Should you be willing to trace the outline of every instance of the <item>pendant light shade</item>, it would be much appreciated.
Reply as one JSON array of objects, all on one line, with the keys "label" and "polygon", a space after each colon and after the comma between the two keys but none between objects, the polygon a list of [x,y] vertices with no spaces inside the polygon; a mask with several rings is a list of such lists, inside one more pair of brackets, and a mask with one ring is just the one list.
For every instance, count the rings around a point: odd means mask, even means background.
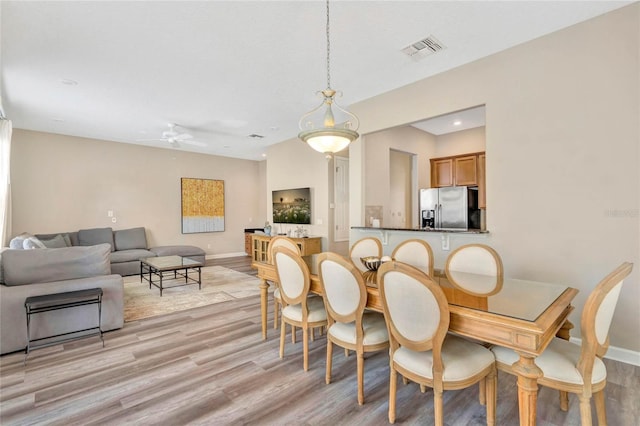
[{"label": "pendant light shade", "polygon": [[[359,120],[355,115],[342,108],[336,103],[335,98],[338,93],[330,87],[330,48],[329,25],[329,0],[326,4],[327,12],[326,34],[327,38],[327,89],[317,93],[322,94],[323,102],[317,107],[303,116],[298,123],[301,131],[298,136],[302,141],[307,143],[315,150],[329,155],[343,150],[353,141],[359,137],[357,130],[359,126]],[[342,116],[342,120],[337,125],[332,107]]]}]

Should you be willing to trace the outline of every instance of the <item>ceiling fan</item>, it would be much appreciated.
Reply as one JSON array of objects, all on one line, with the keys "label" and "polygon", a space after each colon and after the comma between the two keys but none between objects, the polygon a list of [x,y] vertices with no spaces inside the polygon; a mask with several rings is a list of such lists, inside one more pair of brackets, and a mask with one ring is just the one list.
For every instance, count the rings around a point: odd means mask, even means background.
[{"label": "ceiling fan", "polygon": [[187,132],[181,133],[176,130],[178,124],[172,123],[168,123],[168,130],[163,131],[160,138],[152,139],[139,139],[136,141],[163,141],[167,142],[173,146],[178,147],[182,144],[186,144],[190,145],[204,147],[208,145],[203,142],[192,140],[193,136]]}]

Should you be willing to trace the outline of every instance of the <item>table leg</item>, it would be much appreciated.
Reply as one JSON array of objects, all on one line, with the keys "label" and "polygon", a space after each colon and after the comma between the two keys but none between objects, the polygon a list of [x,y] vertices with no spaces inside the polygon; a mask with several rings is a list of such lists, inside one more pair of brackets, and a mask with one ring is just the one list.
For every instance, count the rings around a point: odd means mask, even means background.
[{"label": "table leg", "polygon": [[542,371],[539,368],[534,362],[535,358],[530,355],[520,353],[519,361],[514,364],[513,369],[518,376],[517,382],[518,386],[518,394],[520,426],[536,426],[537,401],[537,394],[538,388],[537,383],[537,379],[543,375]]},{"label": "table leg", "polygon": [[261,279],[259,287],[260,288],[261,302],[261,311],[262,339],[266,341],[267,335],[267,312],[268,294],[268,290],[269,284],[265,279]]}]

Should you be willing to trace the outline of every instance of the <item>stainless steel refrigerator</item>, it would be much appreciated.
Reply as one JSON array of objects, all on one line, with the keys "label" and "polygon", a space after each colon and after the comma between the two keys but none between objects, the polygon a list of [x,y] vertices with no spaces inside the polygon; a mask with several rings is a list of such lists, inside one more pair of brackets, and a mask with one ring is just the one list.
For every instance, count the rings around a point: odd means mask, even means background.
[{"label": "stainless steel refrigerator", "polygon": [[448,187],[424,189],[420,189],[420,206],[421,228],[430,228],[442,230],[468,230],[468,188],[465,186],[457,186],[455,187]]}]

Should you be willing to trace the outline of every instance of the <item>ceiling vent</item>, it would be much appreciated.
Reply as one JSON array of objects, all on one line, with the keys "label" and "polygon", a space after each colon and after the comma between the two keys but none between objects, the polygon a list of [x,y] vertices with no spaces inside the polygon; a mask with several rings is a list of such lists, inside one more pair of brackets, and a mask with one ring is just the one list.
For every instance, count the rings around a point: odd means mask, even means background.
[{"label": "ceiling vent", "polygon": [[426,38],[413,43],[410,45],[402,49],[402,52],[415,59],[416,59],[436,53],[446,48],[443,44],[432,35],[431,35]]},{"label": "ceiling vent", "polygon": [[265,137],[263,135],[255,134],[251,134],[247,136],[250,138],[257,139],[261,139]]}]

